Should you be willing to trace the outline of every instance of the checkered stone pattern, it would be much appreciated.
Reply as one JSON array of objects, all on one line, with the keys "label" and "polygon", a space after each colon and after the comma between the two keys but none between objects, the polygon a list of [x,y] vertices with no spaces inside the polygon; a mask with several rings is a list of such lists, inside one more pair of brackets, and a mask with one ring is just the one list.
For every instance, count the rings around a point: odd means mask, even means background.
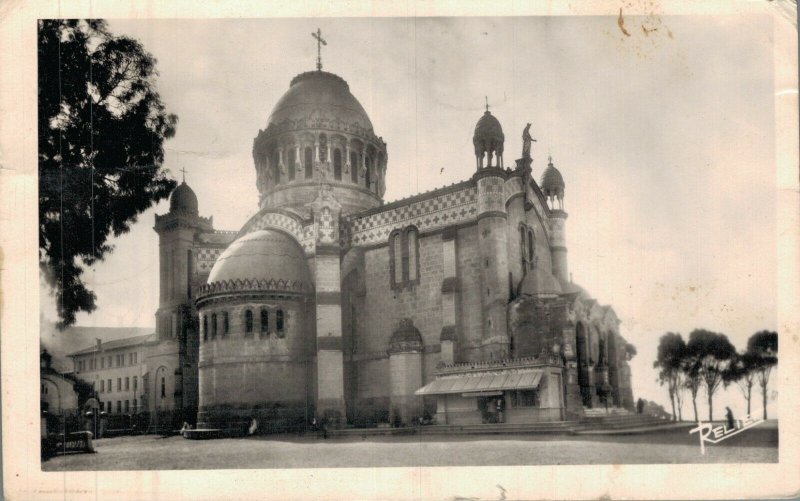
[{"label": "checkered stone pattern", "polygon": [[470,187],[465,189],[422,200],[365,217],[353,219],[350,228],[352,245],[369,245],[377,243],[385,243],[393,229],[414,225],[422,232],[445,227],[473,220],[478,214],[476,201],[477,197],[475,188]]},{"label": "checkered stone pattern", "polygon": [[224,249],[217,247],[196,247],[195,250],[196,256],[195,273],[209,273],[214,264]]},{"label": "checkered stone pattern", "polygon": [[300,223],[296,220],[284,214],[271,212],[267,212],[262,214],[248,224],[240,233],[241,235],[269,228],[277,228],[286,231],[295,237],[299,241],[303,240],[304,231]]},{"label": "checkered stone pattern", "polygon": [[319,234],[317,239],[321,243],[329,244],[338,242],[338,220],[335,219],[333,211],[330,207],[321,207],[317,225]]},{"label": "checkered stone pattern", "polygon": [[302,228],[302,237],[300,243],[303,249],[306,254],[313,254],[315,251],[315,238],[314,225],[313,223],[309,225]]},{"label": "checkered stone pattern", "polygon": [[479,193],[478,202],[478,209],[479,213],[491,211],[505,211],[505,183],[503,179],[499,177],[487,177],[478,180],[478,189]]}]

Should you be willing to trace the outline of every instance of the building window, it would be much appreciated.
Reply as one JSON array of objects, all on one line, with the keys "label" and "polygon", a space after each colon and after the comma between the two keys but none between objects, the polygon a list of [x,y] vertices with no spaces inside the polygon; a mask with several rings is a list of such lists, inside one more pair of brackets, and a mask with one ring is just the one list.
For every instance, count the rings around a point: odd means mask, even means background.
[{"label": "building window", "polygon": [[253,330],[253,315],[252,310],[249,309],[245,311],[245,332],[246,336],[252,336]]},{"label": "building window", "polygon": [[125,400],[124,403],[124,409],[125,413],[129,413],[130,411],[129,400]]},{"label": "building window", "polygon": [[402,231],[395,231],[390,238],[390,271],[393,287],[401,287],[419,282],[419,248],[418,229],[412,226]]},{"label": "building window", "polygon": [[530,228],[528,231],[528,258],[531,263],[535,262],[534,261],[534,236],[533,232]]},{"label": "building window", "polygon": [[522,390],[520,391],[515,391],[511,392],[511,401],[512,407],[539,407],[539,401],[538,392],[535,390]]},{"label": "building window", "polygon": [[203,341],[207,341],[208,339],[208,319],[206,315],[203,315],[203,328],[202,326],[203,334]]},{"label": "building window", "polygon": [[358,184],[358,170],[359,166],[358,161],[358,154],[355,152],[351,152],[350,157],[351,170],[350,175],[351,173],[351,182]]},{"label": "building window", "polygon": [[130,379],[131,378],[127,377],[125,379],[125,389],[127,392],[130,388]]},{"label": "building window", "polygon": [[121,401],[117,401],[116,404],[116,411],[117,413],[121,413],[122,411],[122,405]]},{"label": "building window", "polygon": [[276,313],[276,329],[278,337],[282,338],[285,336],[284,329],[284,313],[282,309],[278,309]]},{"label": "building window", "polygon": [[526,257],[526,231],[524,225],[520,225],[519,229],[520,237],[520,249],[521,263],[524,274],[526,267],[527,260]]},{"label": "building window", "polygon": [[340,181],[342,178],[342,155],[340,149],[336,148],[333,152],[334,174],[334,178]]},{"label": "building window", "polygon": [[134,352],[133,355],[133,365],[138,364],[138,352]]},{"label": "building window", "polygon": [[393,251],[392,254],[391,264],[393,280],[395,284],[399,285],[403,283],[402,262],[402,240],[400,232],[394,234],[392,239],[393,243],[391,247]]},{"label": "building window", "polygon": [[136,398],[134,398],[132,402],[132,409],[133,413],[137,413],[138,409],[138,399]]},{"label": "building window", "polygon": [[295,180],[295,161],[296,163],[295,154],[295,150],[293,146],[288,153],[288,175],[289,181]]},{"label": "building window", "polygon": [[101,369],[104,369],[105,367],[105,357],[101,357],[100,359],[100,363]]},{"label": "building window", "polygon": [[367,189],[370,189],[371,181],[371,170],[372,164],[371,159],[368,155],[365,158],[365,185]]},{"label": "building window", "polygon": [[165,377],[162,376],[161,381],[161,388],[160,395],[161,393],[161,398],[165,398],[166,394]]},{"label": "building window", "polygon": [[100,383],[101,383],[100,387],[100,391],[103,392],[105,392],[105,380],[101,380]]},{"label": "building window", "polygon": [[216,313],[213,313],[211,319],[211,326],[212,330],[211,339],[215,339],[217,335],[217,317]]},{"label": "building window", "polygon": [[227,337],[229,333],[229,316],[227,311],[226,311],[222,313],[223,317],[223,337]]},{"label": "building window", "polygon": [[138,388],[138,376],[133,376],[133,389],[135,392]]},{"label": "building window", "polygon": [[117,381],[117,392],[122,391],[122,378],[118,378]]},{"label": "building window", "polygon": [[269,326],[268,328],[269,318],[269,311],[265,308],[260,309],[260,333],[262,337],[268,334]]},{"label": "building window", "polygon": [[107,390],[108,392],[112,392],[113,390],[112,385],[112,381],[113,380],[109,379],[107,381]]},{"label": "building window", "polygon": [[311,147],[306,147],[304,153],[305,157],[304,166],[305,174],[305,178],[308,179],[312,177],[313,173],[313,152]]}]

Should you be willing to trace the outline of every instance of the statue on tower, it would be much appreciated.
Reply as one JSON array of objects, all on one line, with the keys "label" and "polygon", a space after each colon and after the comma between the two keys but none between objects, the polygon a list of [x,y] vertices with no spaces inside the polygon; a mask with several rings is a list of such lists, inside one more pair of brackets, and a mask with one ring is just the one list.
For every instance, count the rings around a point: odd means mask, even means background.
[{"label": "statue on tower", "polygon": [[531,150],[532,142],[536,142],[536,139],[533,139],[529,131],[532,123],[527,123],[527,124],[523,131],[522,138],[523,142],[522,159],[531,159]]}]

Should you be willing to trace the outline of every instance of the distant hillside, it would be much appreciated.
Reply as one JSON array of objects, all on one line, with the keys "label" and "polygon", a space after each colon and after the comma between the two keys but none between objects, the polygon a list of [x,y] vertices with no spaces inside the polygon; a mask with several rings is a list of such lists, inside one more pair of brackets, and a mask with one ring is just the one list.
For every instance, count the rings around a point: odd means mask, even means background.
[{"label": "distant hillside", "polygon": [[67,354],[92,346],[96,344],[96,338],[100,338],[104,342],[125,338],[149,334],[154,332],[153,328],[132,327],[128,328],[112,327],[90,327],[74,326],[62,331],[58,331],[54,324],[42,321],[41,325],[40,340],[40,346],[53,355],[52,365],[55,369],[62,372],[73,371],[72,363]]}]

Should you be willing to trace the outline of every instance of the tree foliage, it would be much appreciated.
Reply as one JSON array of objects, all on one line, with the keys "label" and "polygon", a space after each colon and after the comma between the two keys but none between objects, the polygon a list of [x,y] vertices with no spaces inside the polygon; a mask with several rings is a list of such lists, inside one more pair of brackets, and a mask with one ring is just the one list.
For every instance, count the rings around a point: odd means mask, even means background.
[{"label": "tree foliage", "polygon": [[778,362],[778,336],[777,332],[764,330],[755,333],[748,339],[747,352],[751,354],[755,360],[755,371],[757,375],[762,394],[763,414],[763,418],[767,420],[767,390],[772,368],[776,366]]},{"label": "tree foliage", "polygon": [[731,360],[736,356],[736,350],[725,335],[703,329],[696,329],[691,332],[687,346],[692,371],[696,373],[704,385],[708,399],[709,411],[709,421],[713,421],[713,396],[715,392],[723,382],[723,377]]},{"label": "tree foliage", "polygon": [[669,332],[661,336],[657,352],[657,357],[653,367],[659,369],[659,381],[661,385],[667,385],[671,403],[673,419],[677,418],[682,420],[681,409],[682,405],[681,394],[684,385],[683,370],[684,361],[687,355],[687,346],[681,335],[676,333]]},{"label": "tree foliage", "polygon": [[758,357],[748,351],[738,354],[734,357],[723,375],[723,380],[725,385],[736,383],[740,389],[747,403],[747,413],[750,414],[751,410],[752,389],[755,383],[756,375],[758,367]]},{"label": "tree foliage", "polygon": [[163,142],[174,134],[177,117],[167,112],[155,87],[156,61],[136,40],[111,34],[103,20],[39,20],[38,25],[38,143],[40,266],[47,283],[55,294],[61,329],[74,323],[78,311],[91,312],[96,308],[94,292],[88,289],[82,278],[84,268],[107,256],[114,249],[108,239],[126,233],[139,214],[169,194],[176,184],[161,169],[164,155]]}]

